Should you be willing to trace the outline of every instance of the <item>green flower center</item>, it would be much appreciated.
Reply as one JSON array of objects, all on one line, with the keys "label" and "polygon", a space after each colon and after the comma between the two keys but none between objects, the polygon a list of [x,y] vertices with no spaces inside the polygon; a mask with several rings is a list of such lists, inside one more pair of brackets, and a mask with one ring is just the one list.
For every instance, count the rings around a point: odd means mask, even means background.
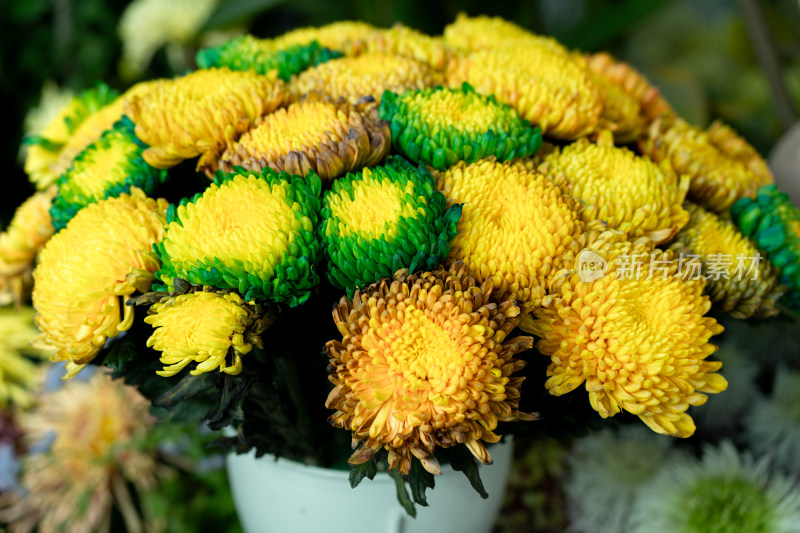
[{"label": "green flower center", "polygon": [[766,533],[774,531],[774,513],[775,507],[771,504],[762,488],[755,481],[739,478],[723,478],[713,477],[699,480],[685,493],[681,505],[686,521],[685,527],[681,531],[688,533]]}]

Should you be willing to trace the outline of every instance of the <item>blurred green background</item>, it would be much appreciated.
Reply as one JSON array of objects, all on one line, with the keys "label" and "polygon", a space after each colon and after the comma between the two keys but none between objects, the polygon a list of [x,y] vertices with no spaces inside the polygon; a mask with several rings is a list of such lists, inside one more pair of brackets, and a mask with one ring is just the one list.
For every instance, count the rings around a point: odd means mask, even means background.
[{"label": "blurred green background", "polygon": [[[304,25],[318,25],[342,19],[359,19],[386,27],[398,21],[432,34],[439,33],[458,13],[500,15],[538,33],[552,35],[570,47],[588,51],[607,50],[637,67],[659,86],[678,112],[697,125],[704,125],[717,116],[730,123],[765,155],[783,132],[800,106],[800,8],[797,0],[732,1],[728,0],[534,0],[491,2],[472,0],[335,1],[325,0],[204,0],[212,6],[202,23],[187,36],[178,16],[159,16],[170,3],[173,9],[192,9],[194,3],[183,0],[138,0],[139,5],[147,3],[155,18],[129,36],[127,46],[146,45],[158,49],[138,77],[169,76],[190,66],[196,47],[245,30],[264,38]],[[0,90],[5,101],[8,131],[2,144],[2,175],[11,188],[0,199],[0,222],[7,223],[17,205],[32,192],[20,165],[19,149],[26,113],[39,102],[45,82],[78,92],[100,79],[121,90],[135,80],[129,69],[122,68],[123,45],[119,31],[120,19],[131,2],[124,0],[5,0],[0,6],[0,51]],[[766,30],[781,81],[788,95],[789,107],[776,105],[776,98],[751,40],[753,26]],[[755,4],[763,14],[764,23],[759,26],[745,9]]]}]

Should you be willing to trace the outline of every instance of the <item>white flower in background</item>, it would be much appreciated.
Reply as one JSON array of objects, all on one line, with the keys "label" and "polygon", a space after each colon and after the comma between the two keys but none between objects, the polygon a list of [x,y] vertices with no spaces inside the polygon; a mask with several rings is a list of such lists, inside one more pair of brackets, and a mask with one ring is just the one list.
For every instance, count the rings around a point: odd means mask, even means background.
[{"label": "white flower in background", "polygon": [[129,79],[136,79],[145,71],[155,53],[163,46],[167,46],[168,61],[176,71],[186,68],[183,45],[192,41],[218,5],[219,0],[134,0],[123,12],[118,30],[123,46],[120,70],[122,77]]},{"label": "white flower in background", "polygon": [[800,373],[779,369],[771,398],[758,400],[745,420],[747,442],[756,453],[771,455],[774,464],[794,474],[800,472]]},{"label": "white flower in background", "polygon": [[639,492],[652,481],[664,466],[681,457],[684,453],[672,448],[673,440],[639,426],[625,426],[616,431],[605,429],[577,441],[567,459],[570,470],[564,486],[567,497],[567,507],[571,522],[570,531],[592,533],[621,533],[628,530],[631,509]]},{"label": "white flower in background", "polygon": [[709,446],[704,448],[702,460],[680,460],[665,464],[661,472],[637,498],[632,510],[629,533],[800,533],[800,491],[797,482],[771,471],[768,456],[755,461],[749,453],[740,453],[730,442],[726,441],[717,447]]}]

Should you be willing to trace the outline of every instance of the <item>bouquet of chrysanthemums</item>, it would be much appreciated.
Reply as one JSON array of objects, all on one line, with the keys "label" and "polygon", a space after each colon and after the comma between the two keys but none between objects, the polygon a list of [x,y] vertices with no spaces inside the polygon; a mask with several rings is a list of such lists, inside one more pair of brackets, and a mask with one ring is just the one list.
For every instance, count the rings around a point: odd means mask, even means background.
[{"label": "bouquet of chrysanthemums", "polygon": [[509,432],[578,433],[624,411],[664,437],[690,437],[696,430],[690,412],[727,387],[712,341],[724,329],[710,313],[714,309],[737,318],[770,317],[800,306],[800,213],[776,187],[763,158],[724,123],[701,129],[682,120],[641,74],[605,53],[582,54],[500,19],[460,16],[435,38],[400,25],[387,30],[356,21],[296,30],[270,40],[246,36],[197,52],[197,69],[179,77],[142,82],[120,93],[101,83],[77,95],[39,136],[27,139],[26,171],[39,191],[22,205],[0,242],[0,271],[5,302],[32,300],[41,333],[36,342],[75,376],[88,364],[104,365],[151,400],[155,412],[178,419],[204,419],[213,429],[234,428],[221,443],[238,452],[269,453],[324,466],[351,465],[353,483],[374,475],[380,464],[410,484],[418,502],[446,459],[480,488],[475,461],[492,463],[487,445]]}]

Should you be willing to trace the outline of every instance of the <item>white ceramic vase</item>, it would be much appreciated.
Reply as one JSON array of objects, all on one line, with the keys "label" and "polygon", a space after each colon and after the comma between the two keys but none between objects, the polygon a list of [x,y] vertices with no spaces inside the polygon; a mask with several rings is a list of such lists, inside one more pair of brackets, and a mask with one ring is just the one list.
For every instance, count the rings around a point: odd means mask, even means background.
[{"label": "white ceramic vase", "polygon": [[378,473],[373,481],[365,478],[356,489],[350,489],[347,472],[320,468],[270,456],[255,459],[254,451],[243,455],[230,454],[227,461],[228,474],[235,503],[244,531],[250,533],[486,533],[491,531],[501,505],[511,465],[513,445],[509,442],[492,446],[490,450],[494,463],[490,466],[480,466],[481,477],[489,498],[485,500],[478,495],[461,472],[456,472],[448,465],[442,465],[442,475],[436,477],[434,490],[427,490],[428,507],[417,506],[417,518],[409,517],[397,501],[395,481],[387,473]]}]

